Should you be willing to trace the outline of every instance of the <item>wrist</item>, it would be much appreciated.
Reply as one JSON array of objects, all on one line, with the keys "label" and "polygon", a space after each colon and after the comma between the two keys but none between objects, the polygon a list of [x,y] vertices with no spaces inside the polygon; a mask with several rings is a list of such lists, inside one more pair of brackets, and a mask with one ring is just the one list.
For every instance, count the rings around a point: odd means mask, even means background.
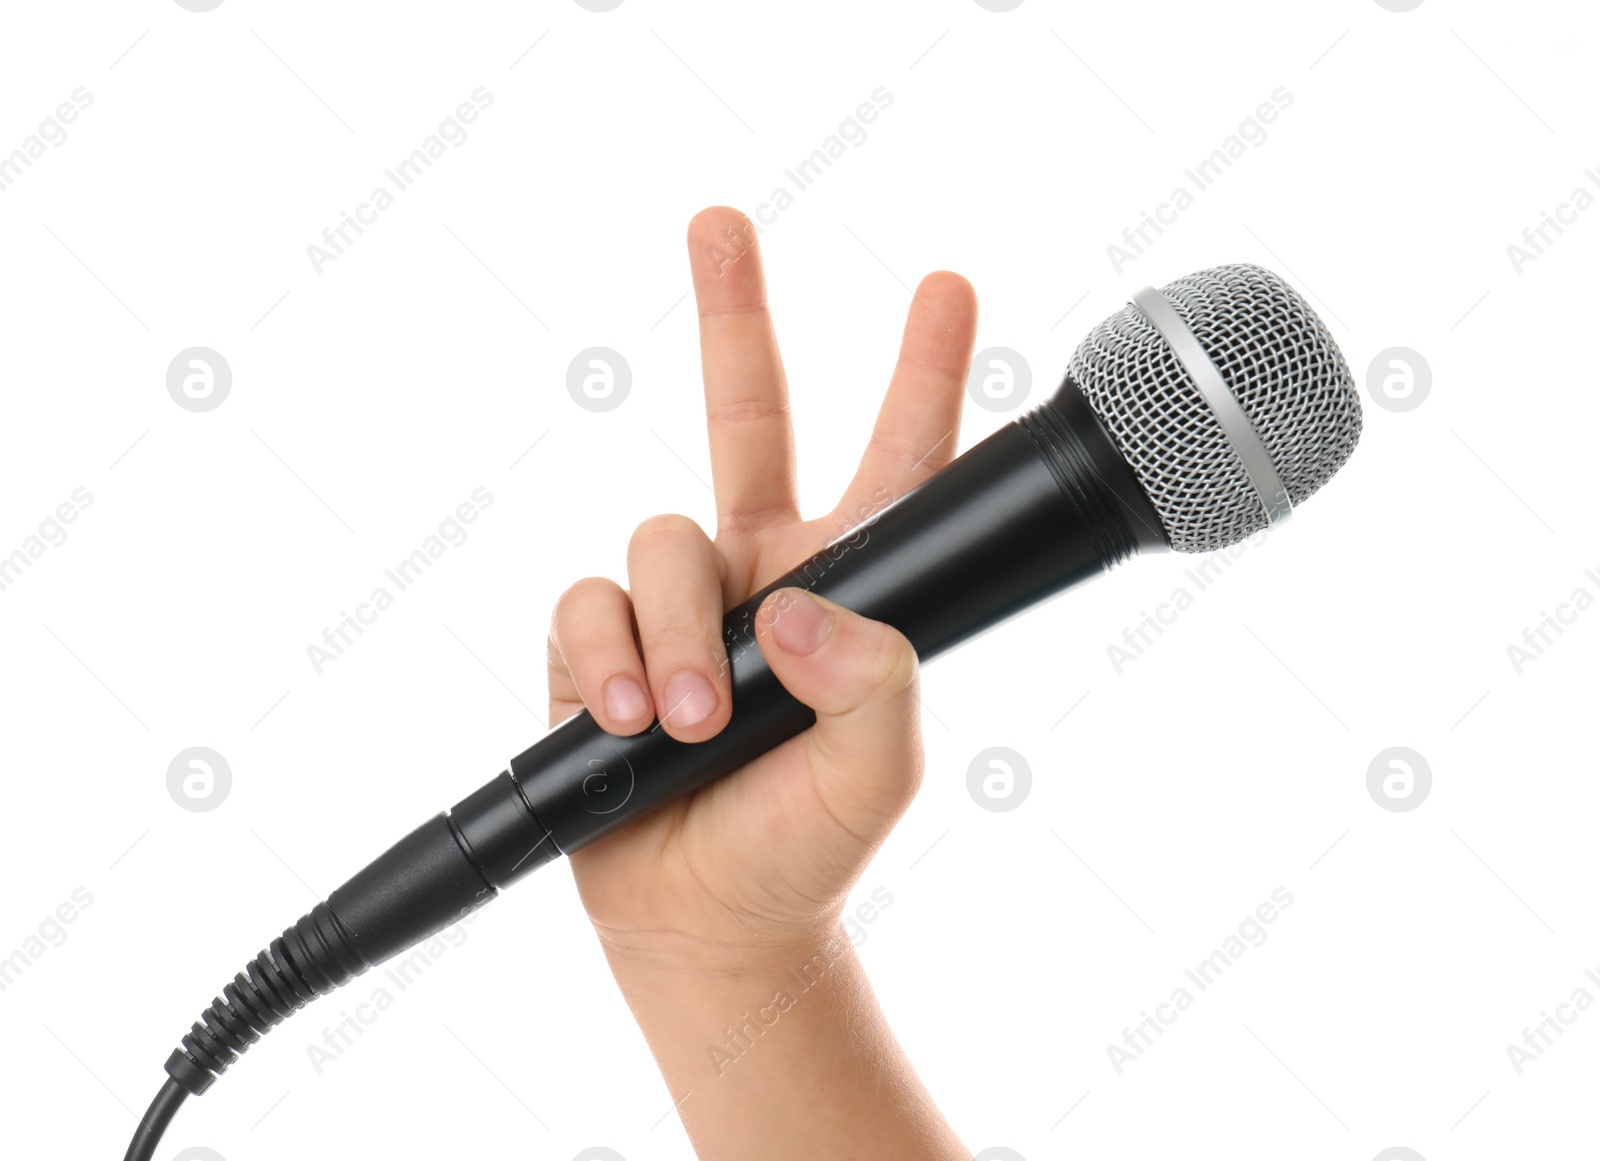
[{"label": "wrist", "polygon": [[783,944],[717,948],[712,955],[695,942],[668,950],[657,943],[646,950],[605,948],[620,991],[638,1022],[664,1075],[706,1100],[710,1083],[717,1080],[718,1101],[741,1101],[734,1093],[749,1083],[761,1091],[778,1075],[807,1088],[823,1083],[819,1073],[856,1068],[852,1044],[863,1024],[880,1024],[860,960],[841,925],[831,931]]},{"label": "wrist", "polygon": [[648,939],[600,932],[612,970],[666,1081],[698,1156],[708,1159],[855,1156],[956,1159],[971,1156],[942,1119],[888,1027],[845,926],[835,917],[832,922],[801,932],[708,945],[706,939],[651,932]]},{"label": "wrist", "polygon": [[715,935],[660,929],[644,931],[609,928],[597,923],[593,925],[615,976],[626,992],[638,987],[703,987],[716,984],[736,985],[779,978],[790,972],[823,971],[853,954],[853,946],[836,916],[803,925],[762,930],[747,929]]}]

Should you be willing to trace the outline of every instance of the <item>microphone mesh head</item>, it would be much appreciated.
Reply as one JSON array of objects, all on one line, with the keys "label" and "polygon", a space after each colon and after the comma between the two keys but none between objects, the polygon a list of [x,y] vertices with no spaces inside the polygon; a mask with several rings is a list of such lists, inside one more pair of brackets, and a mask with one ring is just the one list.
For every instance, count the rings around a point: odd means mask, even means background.
[{"label": "microphone mesh head", "polygon": [[[1324,325],[1301,296],[1280,277],[1254,265],[1226,265],[1178,279],[1161,289],[1218,369],[1252,423],[1295,506],[1311,495],[1343,465],[1356,445],[1363,424],[1358,396],[1349,367]],[[1186,552],[1210,552],[1239,541],[1268,526],[1265,511],[1244,467],[1205,400],[1162,337],[1138,308],[1130,305],[1095,328],[1079,346],[1068,368],[1144,487],[1175,550]]]}]

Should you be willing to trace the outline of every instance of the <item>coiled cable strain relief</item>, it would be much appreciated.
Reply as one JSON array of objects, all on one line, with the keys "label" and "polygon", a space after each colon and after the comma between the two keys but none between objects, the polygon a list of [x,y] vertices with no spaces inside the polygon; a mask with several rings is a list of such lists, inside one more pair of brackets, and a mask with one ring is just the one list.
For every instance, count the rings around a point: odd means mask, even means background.
[{"label": "coiled cable strain relief", "polygon": [[168,1075],[192,1095],[199,1095],[265,1033],[312,1000],[347,983],[370,966],[327,903],[322,901],[262,950],[205,1009],[164,1065]]}]

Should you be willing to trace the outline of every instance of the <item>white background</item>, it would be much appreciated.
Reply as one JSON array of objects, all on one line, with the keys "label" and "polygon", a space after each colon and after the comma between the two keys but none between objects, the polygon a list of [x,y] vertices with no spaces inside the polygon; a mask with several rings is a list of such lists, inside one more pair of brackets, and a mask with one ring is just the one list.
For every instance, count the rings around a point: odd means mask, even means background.
[{"label": "white background", "polygon": [[[762,237],[792,387],[807,510],[826,511],[849,476],[891,367],[912,283],[941,266],[970,276],[983,302],[979,344],[1021,351],[1043,397],[1083,333],[1136,288],[1229,260],[1274,267],[1312,296],[1362,382],[1366,432],[1349,466],[1270,543],[1249,551],[1120,676],[1106,648],[1183,583],[1187,558],[1144,559],[987,636],[924,673],[929,774],[920,799],[859,885],[893,895],[861,949],[893,1026],[965,1142],[1029,1158],[1207,1156],[1368,1160],[1397,1144],[1440,1159],[1575,1155],[1590,1142],[1600,1011],[1589,1010],[1519,1076],[1505,1051],[1600,968],[1592,719],[1600,612],[1588,611],[1519,676],[1506,649],[1600,568],[1592,520],[1596,213],[1585,213],[1519,274],[1505,249],[1599,167],[1588,7],[1429,1],[1403,15],[1371,3],[1025,4],[1000,14],[971,3],[624,4],[600,15],[563,0],[447,6],[228,1],[208,14],[141,0],[8,8],[0,86],[0,153],[17,147],[80,85],[94,102],[0,197],[5,408],[0,437],[0,556],[20,547],[77,487],[94,501],[0,597],[8,824],[0,855],[0,958],[21,949],[77,887],[94,900],[0,995],[5,1154],[118,1157],[179,1033],[262,943],[402,832],[493,774],[541,732],[545,619],[558,592],[588,572],[619,576],[631,527],[663,509],[713,521],[683,227],[708,203],[755,208],[880,85],[893,105]],[[562,865],[501,899],[320,1076],[306,1050],[378,981],[371,976],[293,1018],[178,1118],[159,1156],[205,1145],[229,1160],[506,1154],[567,1160],[598,1144],[636,1160],[692,1156],[665,1089],[606,969]],[[305,650],[479,486],[495,499],[458,545],[320,677]],[[395,206],[319,275],[305,252],[480,85],[494,103]],[[1281,86],[1294,104],[1138,261],[1117,272],[1105,250]],[[1227,974],[1119,1076],[1106,1051],[1280,886],[1295,901]],[[585,412],[565,390],[568,361],[594,344],[624,353],[634,387],[615,411]],[[234,385],[220,408],[191,414],[166,392],[168,362],[195,344],[224,354]],[[1400,744],[1426,756],[1434,786],[1415,811],[1380,810],[1365,786],[1373,755]],[[225,755],[233,788],[218,810],[180,810],[165,788],[168,762],[192,745]],[[1025,755],[1034,785],[1016,810],[981,810],[966,791],[968,762],[995,744]],[[1383,410],[1367,391],[1367,364],[1397,344],[1426,358],[1434,387],[1414,411]],[[969,408],[964,448],[1013,417]]]}]

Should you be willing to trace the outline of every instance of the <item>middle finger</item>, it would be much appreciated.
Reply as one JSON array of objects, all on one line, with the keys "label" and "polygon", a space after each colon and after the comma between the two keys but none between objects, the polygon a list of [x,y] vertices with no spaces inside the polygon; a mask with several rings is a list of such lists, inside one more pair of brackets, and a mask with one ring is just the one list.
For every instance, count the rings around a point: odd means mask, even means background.
[{"label": "middle finger", "polygon": [[731,714],[731,693],[722,634],[723,600],[717,550],[701,528],[685,516],[669,515],[646,520],[635,532],[627,550],[630,592],[650,686],[660,723],[673,738],[690,743],[705,740],[722,729]]}]

